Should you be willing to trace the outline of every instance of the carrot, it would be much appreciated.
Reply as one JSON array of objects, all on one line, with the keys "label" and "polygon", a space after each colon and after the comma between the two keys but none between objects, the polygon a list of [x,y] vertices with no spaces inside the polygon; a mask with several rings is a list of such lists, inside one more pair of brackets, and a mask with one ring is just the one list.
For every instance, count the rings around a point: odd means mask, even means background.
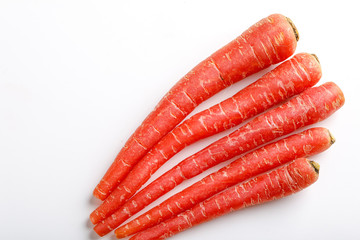
[{"label": "carrot", "polygon": [[321,69],[316,57],[306,53],[302,53],[296,55],[291,59],[283,63],[273,70],[262,77],[257,81],[242,90],[230,98],[214,106],[195,115],[175,128],[160,141],[145,156],[132,170],[128,175],[110,195],[99,208],[90,215],[91,221],[96,224],[107,217],[112,213],[129,198],[149,179],[152,174],[174,155],[186,146],[200,139],[210,136],[234,126],[255,115],[290,97],[300,93],[318,82],[321,76]]},{"label": "carrot", "polygon": [[293,161],[288,164],[270,172],[259,176],[236,186],[230,188],[219,194],[218,194],[207,200],[198,204],[191,209],[140,233],[131,238],[131,240],[147,240],[164,239],[194,226],[226,214],[235,210],[239,210],[243,208],[264,203],[269,201],[276,200],[300,191],[318,180],[319,166],[316,162],[309,161],[305,158],[300,158]]},{"label": "carrot", "polygon": [[[222,138],[205,148],[184,160],[150,184],[139,193],[144,197],[155,200],[160,196],[166,193],[185,180],[194,177],[207,169],[252,149],[267,142],[289,133],[301,127],[315,123],[324,119],[329,116],[344,104],[344,96],[340,89],[336,84],[330,82],[317,87],[308,89],[299,95],[280,106],[259,116],[229,135]],[[132,185],[122,185],[122,188],[117,188],[115,193],[100,205],[92,214],[92,216],[108,216],[124,204],[126,199],[134,193]],[[138,184],[134,179],[134,185]]]},{"label": "carrot", "polygon": [[180,80],[171,89],[162,99],[151,113],[147,117],[125,144],[102,179],[94,190],[93,195],[99,199],[104,200],[128,173],[137,162],[164,136],[178,124],[199,104],[230,85],[273,64],[279,63],[289,57],[294,53],[298,36],[298,32],[291,20],[279,14],[275,14],[263,19],[251,27],[241,35],[200,63]]},{"label": "carrot", "polygon": [[[223,190],[261,173],[265,172],[277,167],[297,158],[308,157],[326,150],[336,141],[326,128],[312,128],[301,133],[293,135],[275,143],[269,144],[259,149],[249,153],[216,172],[211,174],[198,182],[178,193],[134,220],[116,230],[115,233],[118,238],[122,238],[143,230],[184,211],[192,207],[197,203],[201,202]],[[94,229],[101,237],[106,234],[150,203],[150,199],[134,197],[131,201],[128,202],[111,216],[107,218],[96,226]]]}]

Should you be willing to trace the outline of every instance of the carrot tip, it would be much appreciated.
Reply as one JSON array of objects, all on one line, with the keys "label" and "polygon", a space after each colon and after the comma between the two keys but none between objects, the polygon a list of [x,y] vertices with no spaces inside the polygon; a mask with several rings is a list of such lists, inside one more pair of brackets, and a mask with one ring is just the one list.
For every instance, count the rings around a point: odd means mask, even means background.
[{"label": "carrot tip", "polygon": [[115,235],[117,239],[125,238],[127,235],[124,233],[120,231],[115,231]]},{"label": "carrot tip", "polygon": [[317,162],[311,161],[310,162],[310,163],[314,169],[317,174],[319,174],[320,166]]},{"label": "carrot tip", "polygon": [[299,33],[295,25],[290,18],[286,17],[286,19],[293,29],[295,37],[296,37],[296,41],[299,41]]}]

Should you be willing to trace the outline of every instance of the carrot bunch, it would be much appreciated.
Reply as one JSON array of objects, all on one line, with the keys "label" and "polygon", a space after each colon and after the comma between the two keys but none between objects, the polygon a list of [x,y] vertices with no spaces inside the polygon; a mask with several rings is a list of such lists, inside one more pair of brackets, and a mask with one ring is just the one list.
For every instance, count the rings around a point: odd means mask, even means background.
[{"label": "carrot bunch", "polygon": [[[300,53],[287,60],[294,53],[299,37],[298,31],[291,20],[279,14],[274,14],[259,21],[234,40],[200,63],[180,80],[163,98],[126,143],[94,191],[94,196],[105,201],[89,215],[95,230],[101,237],[115,229],[116,237],[121,238],[136,234],[132,239],[163,239],[193,226],[225,214],[231,211],[277,199],[299,191],[315,182],[318,177],[319,165],[305,158],[326,150],[336,141],[326,128],[313,128],[271,143],[267,143],[304,127],[326,119],[344,104],[344,95],[336,83],[330,82],[314,87],[322,75],[319,61],[315,54]],[[228,135],[218,140],[184,160],[155,180],[142,190],[138,191],[162,165],[187,146],[199,140],[231,128],[257,115],[259,115]],[[269,66],[282,62],[277,67],[231,97],[183,121],[190,112],[199,104],[223,89],[240,80]],[[122,226],[120,225],[154,201],[183,182],[228,159],[245,154],[225,167],[209,175],[198,182],[171,197],[142,215]]]}]

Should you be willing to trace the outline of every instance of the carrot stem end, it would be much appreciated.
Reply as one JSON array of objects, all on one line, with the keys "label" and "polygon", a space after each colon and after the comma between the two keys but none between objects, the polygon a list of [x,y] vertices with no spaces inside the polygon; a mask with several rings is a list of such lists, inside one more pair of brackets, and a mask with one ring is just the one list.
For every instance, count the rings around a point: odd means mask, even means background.
[{"label": "carrot stem end", "polygon": [[291,19],[287,17],[286,18],[288,22],[291,26],[293,29],[296,40],[297,41],[299,41],[299,33],[295,25]]},{"label": "carrot stem end", "polygon": [[317,162],[311,161],[310,162],[310,163],[314,169],[317,174],[319,174],[320,166]]}]

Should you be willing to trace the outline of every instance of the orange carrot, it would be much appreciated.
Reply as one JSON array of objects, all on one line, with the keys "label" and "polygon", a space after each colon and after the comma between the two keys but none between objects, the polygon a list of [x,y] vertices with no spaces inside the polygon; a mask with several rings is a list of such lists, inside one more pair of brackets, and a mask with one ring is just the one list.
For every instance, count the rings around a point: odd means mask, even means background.
[{"label": "orange carrot", "polygon": [[[284,135],[288,134],[297,129],[317,122],[322,120],[329,116],[344,104],[344,96],[340,89],[336,84],[330,82],[317,87],[308,89],[296,97],[284,104],[264,114],[259,116],[229,135],[217,141],[200,151],[184,160],[149,185],[140,192],[143,196],[154,200],[172,189],[185,180],[191,178],[216,165],[248,151],[260,145]],[[117,195],[113,195],[104,201],[92,214],[92,216],[109,216],[125,203],[124,199],[128,199],[134,193],[132,185],[122,185],[116,190]],[[136,179],[133,179],[135,187],[137,184]]]},{"label": "orange carrot", "polygon": [[[276,104],[281,102],[290,97],[300,93],[318,82],[321,76],[321,67],[316,57],[306,53],[296,54],[292,59],[285,62],[230,98],[214,106],[195,115],[175,128],[154,146],[138,163],[121,183],[118,188],[111,193],[109,198],[104,201],[103,206],[110,204],[116,208],[128,199],[133,194],[149,179],[152,174],[174,155],[186,146],[200,139],[216,134],[242,122],[248,118],[262,112]],[[96,224],[112,213],[110,209],[105,215],[103,211],[95,211],[90,216],[91,221]]]},{"label": "orange carrot", "polygon": [[194,226],[226,214],[235,210],[239,210],[251,206],[265,203],[266,202],[279,199],[292,194],[298,192],[312,184],[318,179],[319,167],[317,163],[308,160],[304,158],[299,158],[282,167],[230,188],[207,200],[198,204],[191,209],[140,233],[131,238],[130,240],[147,240],[164,239]]},{"label": "orange carrot", "polygon": [[263,19],[251,27],[240,36],[222,48],[200,63],[180,80],[163,98],[128,140],[117,156],[113,163],[93,192],[94,196],[100,199],[104,200],[112,191],[124,178],[132,168],[157,142],[178,124],[199,104],[230,85],[273,64],[283,61],[294,53],[298,36],[297,30],[291,21],[287,18],[279,14],[275,14]]},{"label": "orange carrot", "polygon": [[[335,140],[326,128],[313,128],[267,145],[259,149],[249,153],[236,160],[227,166],[209,175],[198,182],[171,197],[157,206],[128,223],[115,231],[117,238],[121,238],[129,236],[159,223],[188,209],[214,195],[234,185],[284,164],[297,158],[308,157],[319,153],[329,148],[335,141]],[[146,206],[150,201],[146,198],[133,198],[110,217],[97,225],[94,229],[99,235],[103,236],[134,214],[141,210],[141,206]]]}]

